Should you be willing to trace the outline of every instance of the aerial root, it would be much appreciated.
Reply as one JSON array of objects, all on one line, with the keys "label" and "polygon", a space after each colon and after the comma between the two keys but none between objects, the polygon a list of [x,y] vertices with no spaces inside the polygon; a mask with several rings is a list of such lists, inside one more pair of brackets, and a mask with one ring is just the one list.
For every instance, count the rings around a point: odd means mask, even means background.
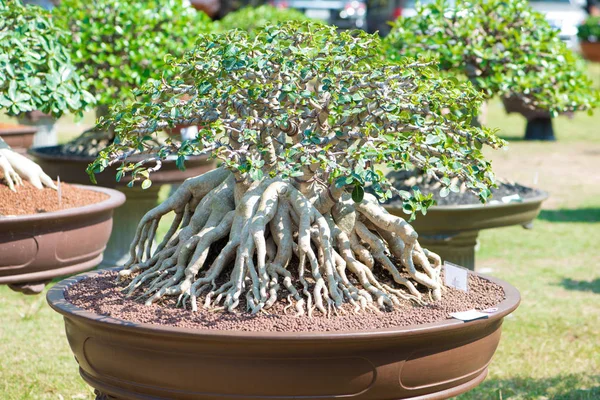
[{"label": "aerial root", "polygon": [[[400,218],[391,215],[366,195],[363,204],[330,208],[345,229],[341,230],[331,213],[321,214],[306,196],[290,183],[277,179],[265,179],[246,188],[243,196],[233,195],[240,188],[231,175],[220,173],[209,179],[198,180],[146,215],[140,223],[131,251],[131,260],[120,273],[120,279],[130,280],[124,291],[129,297],[140,291],[147,305],[170,296],[177,296],[177,305],[197,311],[199,307],[236,311],[242,303],[251,314],[266,313],[280,300],[285,303],[284,312],[312,316],[315,311],[327,316],[346,314],[348,310],[357,313],[366,310],[375,312],[401,306],[406,302],[425,304],[423,293],[429,293],[434,300],[441,295],[441,261],[437,255],[420,247],[413,228]],[[152,244],[160,217],[171,210],[177,214],[163,241],[152,252]],[[344,196],[340,201],[348,202]]]}]

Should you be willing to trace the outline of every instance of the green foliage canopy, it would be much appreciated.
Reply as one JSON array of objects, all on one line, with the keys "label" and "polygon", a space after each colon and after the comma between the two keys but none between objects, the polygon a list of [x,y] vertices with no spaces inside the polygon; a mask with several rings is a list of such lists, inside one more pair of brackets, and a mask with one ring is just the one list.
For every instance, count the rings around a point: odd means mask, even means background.
[{"label": "green foliage canopy", "polygon": [[310,19],[301,12],[294,9],[274,7],[270,5],[263,5],[258,7],[244,7],[228,14],[222,19],[215,23],[218,30],[223,31],[234,29],[238,29],[252,33],[258,28],[262,27],[268,24],[275,25],[288,21],[307,21]]},{"label": "green foliage canopy", "polygon": [[66,32],[56,27],[46,11],[36,6],[24,6],[17,0],[0,0],[0,108],[5,109],[8,115],[15,116],[30,111],[39,110],[57,118],[68,112],[79,114],[94,102],[94,97],[85,90],[85,86],[72,63],[67,45],[69,40]]},{"label": "green foliage canopy", "polygon": [[160,79],[165,69],[164,57],[168,54],[182,55],[185,50],[193,46],[198,33],[208,31],[212,23],[206,14],[196,11],[181,0],[155,0],[133,1],[111,0],[62,0],[59,6],[54,8],[53,13],[57,23],[72,33],[72,56],[80,72],[86,76],[99,105],[110,106],[117,101],[127,101],[133,98],[132,90],[137,88],[150,79]]},{"label": "green foliage canopy", "polygon": [[558,32],[550,26],[543,15],[532,10],[527,0],[458,0],[452,3],[443,0],[439,0],[431,4],[417,7],[417,16],[398,19],[386,41],[392,57],[411,56],[428,54],[439,58],[442,69],[467,78],[488,98],[496,95],[518,99],[530,109],[549,111],[553,115],[566,112],[591,109],[598,104],[598,95],[586,74],[584,62],[567,48],[558,36]]},{"label": "green foliage canopy", "polygon": [[[183,57],[170,60],[170,79],[150,82],[141,89],[140,100],[114,112],[104,123],[113,126],[117,135],[114,143],[105,149],[87,171],[92,176],[111,164],[118,163],[137,153],[147,153],[146,162],[161,160],[174,155],[182,166],[187,155],[210,154],[218,159],[240,179],[258,180],[270,176],[303,179],[315,179],[352,191],[355,199],[360,200],[365,186],[369,183],[382,198],[390,197],[393,189],[378,167],[385,165],[393,169],[421,168],[439,174],[443,186],[451,186],[449,177],[458,176],[484,200],[494,179],[489,162],[484,159],[481,149],[484,143],[499,148],[503,143],[491,131],[471,126],[471,116],[480,105],[482,98],[469,83],[461,84],[441,77],[434,63],[409,59],[392,62],[381,58],[382,45],[378,36],[359,31],[337,33],[336,28],[318,23],[292,23],[260,28],[254,37],[243,31],[235,30],[220,34],[201,35],[194,49]],[[151,140],[156,132],[178,124],[191,124],[203,126],[196,139],[182,142],[170,141],[157,149]],[[135,179],[148,179],[148,173],[155,169],[142,162],[136,164],[124,162],[119,168],[118,180],[125,173],[132,173]],[[433,203],[429,197],[400,193],[406,201],[404,210],[411,215]]]}]

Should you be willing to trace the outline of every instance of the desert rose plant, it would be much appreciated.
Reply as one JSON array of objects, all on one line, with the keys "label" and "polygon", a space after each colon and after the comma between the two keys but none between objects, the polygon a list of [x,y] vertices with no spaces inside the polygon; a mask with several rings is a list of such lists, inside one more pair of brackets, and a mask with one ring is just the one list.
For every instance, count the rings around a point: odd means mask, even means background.
[{"label": "desert rose plant", "polygon": [[434,3],[417,7],[417,14],[413,17],[399,18],[386,40],[392,57],[413,56],[429,54],[439,58],[441,68],[451,74],[468,79],[488,98],[499,96],[517,105],[511,108],[528,116],[537,116],[541,113],[554,117],[559,114],[577,111],[590,110],[597,105],[598,95],[586,74],[585,63],[566,47],[558,36],[558,32],[550,26],[543,15],[532,10],[526,0],[493,0],[489,1],[459,0],[452,2],[439,0]]},{"label": "desert rose plant", "polygon": [[[270,307],[277,301],[289,302],[298,314],[331,313],[349,302],[356,311],[397,306],[402,298],[422,303],[443,295],[440,257],[419,245],[417,232],[402,218],[388,214],[375,196],[363,191],[370,184],[379,198],[386,199],[394,191],[379,168],[383,165],[395,169],[421,168],[439,175],[442,185],[450,184],[450,177],[458,176],[483,199],[488,197],[494,176],[480,149],[485,144],[497,147],[503,143],[489,131],[471,126],[470,115],[479,105],[482,97],[469,85],[441,78],[434,63],[409,59],[393,62],[381,59],[381,39],[360,31],[336,33],[336,28],[316,23],[292,23],[261,28],[254,37],[240,30],[201,36],[192,52],[170,61],[170,77],[145,85],[140,93],[154,101],[138,101],[114,113],[104,124],[113,124],[118,137],[87,170],[92,176],[112,164],[121,164],[118,171],[146,183],[165,157],[176,154],[181,162],[189,154],[210,154],[222,163],[219,168],[185,181],[174,194],[143,217],[130,250],[130,257],[119,277],[130,281],[127,290],[131,295],[139,289],[149,305],[166,296],[179,296],[179,303],[197,309],[199,300],[206,307],[222,307],[233,312],[242,302],[252,314]],[[203,125],[195,141],[173,142],[157,148],[152,145],[151,136],[168,126],[187,123]],[[427,196],[402,192],[407,216],[426,209],[433,201]],[[174,211],[174,221],[159,246],[152,246],[160,219]],[[127,163],[127,156],[146,152],[146,163]]]},{"label": "desert rose plant", "polygon": [[[59,6],[53,9],[53,15],[57,24],[71,32],[71,50],[73,59],[78,69],[86,78],[92,92],[98,100],[98,116],[105,115],[109,107],[119,102],[131,101],[134,97],[134,90],[147,81],[153,79],[159,79],[170,72],[165,67],[164,59],[167,54],[182,55],[184,51],[192,47],[199,33],[208,31],[212,23],[206,14],[198,12],[181,0],[156,0],[134,1],[104,0],[93,1],[77,0],[62,0]],[[98,150],[112,141],[113,135],[110,130],[103,132],[89,131],[65,148],[70,151],[90,153],[96,155]]]}]

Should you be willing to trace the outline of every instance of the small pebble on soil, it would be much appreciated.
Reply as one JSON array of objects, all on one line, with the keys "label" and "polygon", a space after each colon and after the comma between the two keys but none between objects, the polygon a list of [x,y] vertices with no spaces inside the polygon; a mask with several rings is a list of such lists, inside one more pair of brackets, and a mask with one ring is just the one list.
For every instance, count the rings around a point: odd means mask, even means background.
[{"label": "small pebble on soil", "polygon": [[504,292],[500,286],[473,274],[469,274],[469,291],[465,292],[447,287],[441,300],[422,306],[407,301],[400,306],[386,312],[376,313],[370,310],[355,314],[349,305],[344,307],[344,313],[327,317],[315,310],[312,319],[306,316],[296,317],[291,309],[284,310],[288,302],[278,302],[266,312],[254,316],[243,312],[233,313],[203,309],[200,300],[198,313],[188,309],[176,308],[176,298],[169,298],[161,303],[146,307],[143,302],[134,300],[136,296],[128,298],[122,293],[123,283],[116,283],[117,272],[107,271],[82,280],[67,289],[65,296],[68,301],[81,308],[97,314],[136,323],[143,323],[201,330],[245,331],[250,332],[325,332],[370,330],[439,322],[450,318],[449,313],[473,309],[482,310],[495,306],[505,299]]},{"label": "small pebble on soil", "polygon": [[84,206],[100,202],[110,197],[104,193],[79,188],[65,183],[61,183],[61,203],[59,207],[58,191],[50,188],[37,189],[30,182],[24,181],[22,186],[15,186],[16,192],[11,191],[7,185],[3,183],[3,177],[0,173],[0,218],[8,216],[27,215],[50,212]]}]

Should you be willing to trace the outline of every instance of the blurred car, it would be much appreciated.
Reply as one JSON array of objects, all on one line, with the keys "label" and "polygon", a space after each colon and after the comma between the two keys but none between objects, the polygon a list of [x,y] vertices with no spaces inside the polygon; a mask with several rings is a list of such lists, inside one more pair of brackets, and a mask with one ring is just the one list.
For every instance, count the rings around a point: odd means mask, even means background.
[{"label": "blurred car", "polygon": [[366,28],[366,7],[365,0],[327,0],[323,1],[317,0],[271,0],[270,4],[277,7],[286,8],[293,8],[301,11],[310,18],[321,20],[344,29]]}]

